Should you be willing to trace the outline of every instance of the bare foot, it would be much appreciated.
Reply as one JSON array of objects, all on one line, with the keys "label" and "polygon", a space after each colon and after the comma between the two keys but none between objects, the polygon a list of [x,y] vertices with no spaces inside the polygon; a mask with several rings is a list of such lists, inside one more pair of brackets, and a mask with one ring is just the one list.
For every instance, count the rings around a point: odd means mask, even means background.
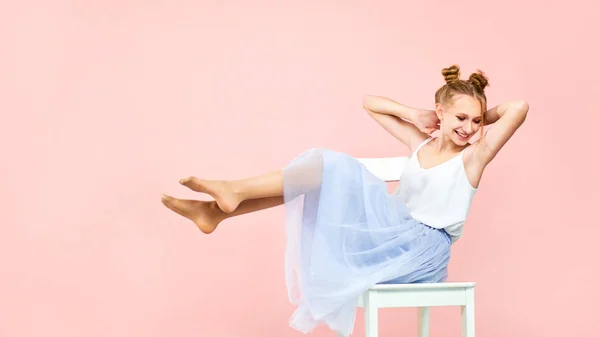
[{"label": "bare foot", "polygon": [[205,180],[194,177],[190,177],[179,180],[180,184],[184,185],[194,191],[208,194],[213,197],[221,210],[226,213],[230,213],[235,210],[243,199],[240,195],[236,193],[232,187],[230,182],[219,180]]},{"label": "bare foot", "polygon": [[221,212],[214,201],[184,200],[171,197],[163,194],[161,200],[165,206],[178,214],[187,218],[195,223],[196,225],[203,233],[208,234],[212,233],[223,219],[219,214]]}]

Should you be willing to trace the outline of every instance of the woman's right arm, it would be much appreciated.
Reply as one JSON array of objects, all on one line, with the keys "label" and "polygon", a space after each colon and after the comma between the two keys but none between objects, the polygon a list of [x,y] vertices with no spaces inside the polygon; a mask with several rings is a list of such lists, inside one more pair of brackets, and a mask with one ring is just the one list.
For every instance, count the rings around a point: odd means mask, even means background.
[{"label": "woman's right arm", "polygon": [[437,117],[434,112],[420,109],[416,109],[409,107],[387,98],[378,96],[368,95],[363,98],[363,107],[369,114],[375,120],[387,131],[393,136],[409,147],[412,153],[421,142],[429,137],[432,132],[439,128]]}]

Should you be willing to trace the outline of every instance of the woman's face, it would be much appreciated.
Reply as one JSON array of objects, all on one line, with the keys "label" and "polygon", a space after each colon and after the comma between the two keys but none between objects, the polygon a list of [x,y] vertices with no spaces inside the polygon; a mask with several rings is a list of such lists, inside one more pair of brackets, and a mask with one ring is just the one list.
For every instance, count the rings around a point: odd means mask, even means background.
[{"label": "woman's face", "polygon": [[440,129],[442,136],[449,137],[457,146],[465,146],[473,135],[483,126],[483,115],[481,102],[477,98],[466,95],[456,95],[450,104],[442,105],[438,103],[436,106],[436,112],[440,121]]}]

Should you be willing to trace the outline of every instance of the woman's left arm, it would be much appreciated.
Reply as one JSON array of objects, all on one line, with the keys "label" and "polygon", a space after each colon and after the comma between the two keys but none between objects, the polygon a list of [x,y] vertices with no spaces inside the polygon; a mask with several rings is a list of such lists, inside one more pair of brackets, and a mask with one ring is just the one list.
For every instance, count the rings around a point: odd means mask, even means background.
[{"label": "woman's left arm", "polygon": [[530,107],[526,101],[519,100],[517,101],[509,101],[489,109],[484,115],[485,119],[484,121],[485,125],[494,124],[477,143],[474,154],[479,164],[485,167],[491,161],[514,134],[519,127],[524,123]]}]

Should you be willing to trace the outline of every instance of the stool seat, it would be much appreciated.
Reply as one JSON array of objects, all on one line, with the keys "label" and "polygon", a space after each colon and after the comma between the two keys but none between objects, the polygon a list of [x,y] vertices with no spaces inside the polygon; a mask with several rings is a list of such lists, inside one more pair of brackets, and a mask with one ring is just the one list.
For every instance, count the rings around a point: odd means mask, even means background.
[{"label": "stool seat", "polygon": [[409,290],[432,289],[448,289],[459,288],[463,289],[475,287],[476,283],[474,282],[444,282],[440,283],[424,283],[402,284],[378,284],[370,288],[370,290],[400,290],[404,289]]}]

